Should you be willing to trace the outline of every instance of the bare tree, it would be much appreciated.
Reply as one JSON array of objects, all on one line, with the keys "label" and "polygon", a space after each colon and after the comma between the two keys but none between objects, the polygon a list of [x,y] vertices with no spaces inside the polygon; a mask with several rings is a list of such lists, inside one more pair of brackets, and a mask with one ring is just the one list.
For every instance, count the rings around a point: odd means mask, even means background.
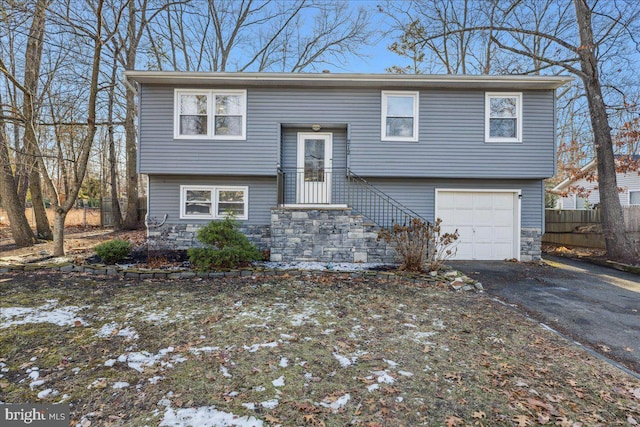
[{"label": "bare tree", "polygon": [[[69,18],[68,14],[59,13],[59,18],[65,20],[70,27],[71,32],[77,35],[81,35],[91,41],[92,51],[88,92],[86,127],[76,152],[75,158],[71,159],[71,168],[63,168],[66,193],[64,201],[59,195],[57,189],[48,173],[45,174],[45,182],[50,192],[53,196],[53,201],[55,216],[54,221],[53,256],[64,256],[64,228],[66,216],[75,204],[86,172],[97,127],[96,122],[96,107],[99,89],[99,82],[102,46],[109,41],[109,35],[103,39],[103,12],[104,0],[98,0],[95,4],[87,5],[91,7],[96,6],[93,10],[95,20],[95,24],[78,22]],[[60,148],[58,162],[64,163],[66,159],[62,157],[62,152]],[[39,152],[38,158],[42,161],[42,156]],[[68,12],[68,9],[62,11]]]},{"label": "bare tree", "polygon": [[[148,36],[152,46],[153,69],[175,69],[193,71],[278,71],[298,72],[321,67],[326,64],[343,64],[348,56],[370,41],[372,34],[368,27],[369,15],[362,7],[356,10],[346,2],[334,0],[270,0],[262,1],[248,0],[244,1],[224,0],[208,1],[195,0],[172,5],[159,18],[157,25],[149,26]],[[167,46],[160,45],[159,39],[169,41]]]},{"label": "bare tree", "polygon": [[[19,83],[15,68],[10,70],[0,58],[0,70],[13,85],[17,89],[22,93],[22,114],[21,121],[24,125],[23,142],[24,151],[20,156],[26,163],[28,175],[29,189],[36,222],[37,236],[49,240],[53,237],[46,212],[41,184],[41,171],[37,156],[37,129],[39,121],[38,88],[43,48],[46,12],[51,0],[37,0],[27,39],[27,43],[25,51],[24,76],[23,84]],[[19,198],[21,187],[26,187],[24,180],[15,187]]]},{"label": "bare tree", "polygon": [[30,227],[24,214],[24,207],[19,197],[16,181],[13,172],[11,164],[8,139],[6,136],[6,131],[4,119],[4,112],[2,106],[2,99],[0,95],[0,198],[7,213],[14,241],[18,247],[30,246],[35,243],[35,237]]},{"label": "bare tree", "polygon": [[[532,6],[537,0],[521,0],[514,2],[500,12],[504,15],[495,23],[484,22],[474,25],[425,34],[419,42],[422,47],[428,46],[431,42],[462,33],[475,33],[491,31],[491,41],[506,54],[527,58],[532,61],[533,67],[520,71],[524,73],[536,73],[542,70],[561,70],[569,72],[580,78],[589,110],[591,129],[597,158],[599,191],[601,196],[602,219],[608,258],[620,260],[635,260],[637,249],[625,231],[621,205],[618,197],[612,135],[602,84],[602,67],[606,64],[602,59],[622,55],[619,49],[615,54],[613,49],[625,47],[624,34],[627,41],[635,36],[629,29],[631,24],[637,20],[640,13],[640,5],[627,2],[594,2],[591,7],[586,0],[573,0],[573,14],[566,13],[566,4],[554,2],[545,10]],[[540,12],[538,19],[518,19],[519,14],[526,14],[531,11]],[[597,38],[594,34],[594,15],[597,19]],[[539,19],[548,15],[554,19]]]},{"label": "bare tree", "polygon": [[24,146],[29,157],[30,172],[29,181],[29,189],[36,222],[37,237],[49,240],[53,238],[47,215],[42,191],[40,163],[37,158],[37,128],[39,121],[37,98],[45,30],[45,22],[46,12],[51,0],[37,0],[31,27],[28,38],[26,51],[23,94],[23,113],[25,126],[24,135]]}]

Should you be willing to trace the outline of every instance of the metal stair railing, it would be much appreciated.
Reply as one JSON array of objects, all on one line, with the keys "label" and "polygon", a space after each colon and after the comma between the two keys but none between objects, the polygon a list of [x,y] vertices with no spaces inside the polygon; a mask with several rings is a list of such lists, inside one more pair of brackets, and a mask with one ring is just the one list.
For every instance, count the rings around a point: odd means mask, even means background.
[{"label": "metal stair railing", "polygon": [[[283,169],[278,167],[277,176],[278,205],[293,205],[344,204],[382,228],[392,228],[394,224],[408,225],[415,217],[428,224],[429,222],[414,211],[406,207],[361,177],[354,173],[348,168],[326,168],[319,171],[308,171],[298,168]],[[299,186],[305,182],[305,176],[326,183],[326,188],[310,186],[312,193],[302,198]]]},{"label": "metal stair railing", "polygon": [[348,198],[348,203],[350,207],[382,228],[392,228],[394,224],[408,225],[414,219],[419,219],[428,225],[430,222],[414,211],[408,208],[382,191],[374,185],[368,182],[347,168],[348,189],[349,193]]}]

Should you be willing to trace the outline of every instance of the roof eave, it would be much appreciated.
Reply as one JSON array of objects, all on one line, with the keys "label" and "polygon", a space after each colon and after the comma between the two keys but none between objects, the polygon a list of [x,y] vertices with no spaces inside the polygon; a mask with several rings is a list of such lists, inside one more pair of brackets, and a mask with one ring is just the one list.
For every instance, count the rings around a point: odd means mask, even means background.
[{"label": "roof eave", "polygon": [[207,73],[200,72],[160,71],[125,71],[125,78],[144,84],[191,85],[214,85],[273,86],[282,86],[357,87],[375,86],[397,88],[416,87],[453,88],[472,88],[485,89],[511,87],[516,87],[524,89],[556,89],[574,80],[567,76],[493,76],[447,75],[413,75],[379,74],[329,73]]}]

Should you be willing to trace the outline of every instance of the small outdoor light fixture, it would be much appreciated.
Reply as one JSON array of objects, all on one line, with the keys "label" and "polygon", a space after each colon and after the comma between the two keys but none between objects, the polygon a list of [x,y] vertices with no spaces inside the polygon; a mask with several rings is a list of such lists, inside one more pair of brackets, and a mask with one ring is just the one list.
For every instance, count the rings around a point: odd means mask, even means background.
[{"label": "small outdoor light fixture", "polygon": [[321,128],[320,124],[312,124],[311,128],[314,132],[318,132]]}]

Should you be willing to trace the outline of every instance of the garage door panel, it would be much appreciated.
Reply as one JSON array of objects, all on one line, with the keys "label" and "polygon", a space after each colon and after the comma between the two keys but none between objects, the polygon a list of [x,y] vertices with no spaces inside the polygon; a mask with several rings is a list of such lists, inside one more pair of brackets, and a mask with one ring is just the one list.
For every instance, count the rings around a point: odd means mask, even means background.
[{"label": "garage door panel", "polygon": [[504,192],[464,191],[460,192],[443,190],[438,192],[438,205],[436,209],[436,216],[443,219],[443,231],[452,232],[457,228],[460,234],[457,247],[457,253],[454,259],[463,259],[498,260],[517,257],[515,245],[517,241],[517,200],[513,192]]},{"label": "garage door panel", "polygon": [[438,205],[441,210],[454,209],[456,206],[456,199],[454,194],[452,193],[443,193],[438,195]]},{"label": "garage door panel", "polygon": [[511,242],[507,243],[497,243],[493,245],[494,257],[500,260],[505,259],[509,259],[514,258],[513,253],[513,247]]},{"label": "garage door panel", "polygon": [[459,241],[456,247],[457,251],[455,255],[452,259],[473,259],[473,246],[472,242]]},{"label": "garage door panel", "polygon": [[482,209],[485,210],[492,210],[494,205],[492,198],[488,194],[476,193],[473,198],[473,209],[478,210]]},{"label": "garage door panel", "polygon": [[473,212],[473,224],[476,226],[491,226],[495,223],[494,212],[491,210],[486,210],[477,210]]},{"label": "garage door panel", "polygon": [[474,242],[486,242],[490,243],[493,239],[494,235],[494,227],[490,225],[488,226],[475,226],[474,229],[473,236]]}]

